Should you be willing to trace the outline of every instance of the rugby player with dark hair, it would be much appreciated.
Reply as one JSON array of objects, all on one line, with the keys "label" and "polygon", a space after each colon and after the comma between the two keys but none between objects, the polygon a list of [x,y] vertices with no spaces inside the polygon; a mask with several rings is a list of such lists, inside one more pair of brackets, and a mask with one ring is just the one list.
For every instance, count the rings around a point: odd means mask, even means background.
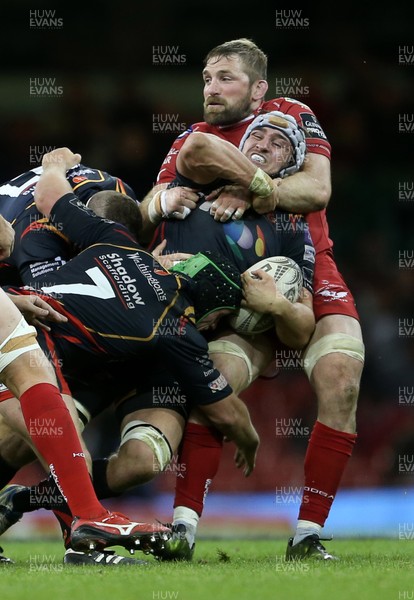
[{"label": "rugby player with dark hair", "polygon": [[[150,358],[154,369],[157,363],[167,366],[188,396],[194,398],[209,421],[237,446],[236,464],[248,474],[253,470],[259,440],[244,403],[234,394],[224,378],[214,367],[208,356],[207,342],[197,330],[214,328],[220,318],[239,308],[242,296],[240,271],[230,261],[215,254],[199,254],[178,265],[175,274],[167,271],[147,252],[143,250],[127,230],[118,224],[98,217],[78,201],[65,178],[66,169],[71,167],[77,156],[67,149],[59,149],[45,156],[43,162],[44,171],[37,185],[35,195],[37,208],[48,217],[61,224],[63,233],[81,249],[81,253],[56,271],[53,285],[43,286],[41,295],[68,318],[66,325],[51,323],[51,332],[38,331],[39,341],[47,346],[68,369],[89,360],[92,368],[99,358],[100,365]],[[34,293],[30,290],[11,287],[8,292],[17,294]],[[4,392],[0,397],[4,401],[11,403],[10,393]],[[154,429],[150,426],[145,433],[154,437]],[[13,413],[6,410],[7,416],[13,423]]]},{"label": "rugby player with dark hair", "polygon": [[[8,258],[3,260],[0,253],[0,283],[5,285],[11,283],[33,285],[38,285],[47,280],[49,274],[75,255],[77,251],[62,233],[59,225],[38,212],[34,200],[34,193],[43,169],[40,165],[0,185],[0,214],[13,228],[15,235],[14,247]],[[117,197],[117,204],[123,199],[132,212],[137,201],[134,190],[119,178],[101,170],[80,163],[67,171],[66,178],[72,189],[82,203],[87,203],[95,193],[109,192],[105,196],[113,201]],[[133,230],[134,235],[139,230],[141,223],[139,212],[135,206],[135,213],[138,223]],[[117,208],[118,217],[125,213],[125,208]],[[127,226],[132,227],[131,220]]]},{"label": "rugby player with dark hair", "polygon": [[[192,253],[212,247],[233,260],[242,272],[264,256],[286,255],[296,260],[302,269],[305,282],[303,302],[293,305],[282,298],[278,300],[280,307],[284,306],[283,316],[278,316],[276,326],[279,337],[288,344],[303,346],[309,338],[314,324],[311,308],[312,278],[311,243],[304,220],[279,211],[269,216],[253,214],[233,226],[241,239],[250,236],[252,243],[239,245],[231,241],[233,235],[232,226],[216,222],[208,216],[209,202],[200,202],[199,208],[185,221],[170,221],[159,228],[157,241],[168,238],[168,250],[187,244],[186,249]],[[176,177],[192,177],[206,182],[196,184],[206,193],[211,186],[211,178],[217,183],[219,177],[230,176],[253,178],[258,160],[269,174],[284,176],[296,171],[304,160],[304,137],[293,118],[274,111],[255,120],[247,131],[241,147],[245,155],[231,145],[213,136],[201,133],[188,139],[186,152],[182,152],[183,161],[178,163],[181,172]],[[141,380],[137,396],[131,395],[123,402],[118,401],[116,412],[122,424],[121,447],[109,460],[94,460],[94,483],[99,497],[110,497],[154,477],[153,459],[145,460],[148,450],[134,449],[134,439],[140,440],[139,428],[128,426],[128,421],[147,420],[165,433],[170,446],[177,447],[167,424],[177,418],[169,406],[163,407],[166,417],[159,408],[154,409],[154,389],[178,389],[178,383],[161,370],[146,384]],[[13,486],[2,494],[3,509],[11,512],[9,522],[18,520],[22,513],[36,508],[35,503],[30,503],[29,491]],[[81,389],[75,379],[73,389],[78,409],[83,418],[95,415],[95,401],[91,393]],[[120,396],[119,383],[114,386],[107,380],[98,394],[98,405],[102,406],[106,397],[111,402]],[[189,469],[184,476],[204,488],[204,483],[198,475],[198,469]],[[267,292],[263,289],[260,294],[266,308],[270,305],[277,311],[276,295],[271,287],[272,300],[266,305]],[[168,449],[161,459],[157,456],[158,473],[171,460],[171,453]],[[226,367],[245,358],[239,353],[226,355]],[[196,241],[192,233],[194,227],[206,231],[204,239]],[[254,354],[251,359],[251,380],[259,374]],[[128,369],[117,373],[116,382],[128,380]],[[179,404],[179,411],[187,419],[190,407]],[[210,459],[216,461],[217,453],[215,448],[210,446]],[[289,311],[296,315],[293,328],[289,323]],[[197,155],[197,165],[191,164],[186,158]],[[263,341],[262,353],[266,360],[266,342]],[[66,554],[66,560],[75,559],[74,554]],[[144,417],[142,412],[134,417],[134,412],[148,410]],[[208,345],[214,357],[216,347]],[[45,494],[32,492],[35,497],[41,497]],[[85,376],[91,388],[90,376]],[[217,431],[217,443],[221,439]],[[75,376],[79,380],[79,369]],[[84,559],[77,555],[80,563]],[[107,216],[102,209],[101,216]],[[207,166],[203,174],[203,165]]]},{"label": "rugby player with dark hair", "polygon": [[[65,386],[60,383],[36,339],[36,329],[28,323],[4,291],[0,289],[0,380],[8,388],[2,407],[15,424],[17,432],[35,451],[40,461],[49,471],[57,488],[67,502],[72,517],[70,529],[72,543],[75,549],[82,550],[92,548],[102,549],[109,545],[123,545],[132,549],[143,542],[149,545],[155,535],[168,533],[168,528],[148,524],[133,522],[123,515],[108,511],[97,499],[89,474],[87,460],[89,456],[73,420],[75,409],[69,398],[64,399]],[[5,258],[12,247],[7,236],[7,242],[0,245],[10,249],[4,252]],[[9,562],[2,555],[0,562]],[[65,322],[66,318],[54,322]]]},{"label": "rugby player with dark hair", "polygon": [[[314,333],[303,353],[304,368],[318,400],[318,415],[309,442],[304,464],[304,486],[295,534],[289,539],[286,555],[287,560],[317,559],[330,560],[334,558],[321,543],[320,532],[327,518],[356,441],[356,410],[365,352],[359,319],[354,299],[336,264],[325,211],[331,196],[330,144],[313,110],[301,101],[283,97],[265,100],[269,86],[267,79],[267,56],[251,39],[241,38],[222,43],[208,52],[203,67],[204,122],[195,123],[176,139],[161,166],[156,184],[141,204],[145,227],[148,237],[154,226],[151,220],[180,215],[184,217],[188,210],[194,210],[199,202],[198,189],[190,186],[170,187],[176,176],[176,167],[181,151],[194,133],[201,132],[216,136],[237,147],[254,118],[263,113],[276,110],[292,116],[306,134],[306,159],[299,170],[288,177],[274,179],[271,186],[258,165],[252,188],[237,186],[222,186],[208,199],[213,200],[210,211],[215,220],[239,219],[250,206],[262,214],[276,208],[305,215],[316,252],[314,279],[314,306],[316,325]],[[202,486],[194,486],[192,479],[177,478],[174,522],[193,530],[181,557],[190,557],[196,524],[203,502]],[[183,458],[188,465],[192,452],[205,467],[204,475],[199,474],[199,480],[211,480],[217,468],[211,461],[211,445],[218,449],[216,434],[201,425],[196,428],[187,428],[182,447]],[[154,214],[162,195],[163,213]],[[201,239],[204,232],[195,230],[194,239]],[[222,361],[226,361],[226,348],[222,349]],[[204,444],[206,461],[201,458]],[[233,339],[235,346],[243,343]]]}]

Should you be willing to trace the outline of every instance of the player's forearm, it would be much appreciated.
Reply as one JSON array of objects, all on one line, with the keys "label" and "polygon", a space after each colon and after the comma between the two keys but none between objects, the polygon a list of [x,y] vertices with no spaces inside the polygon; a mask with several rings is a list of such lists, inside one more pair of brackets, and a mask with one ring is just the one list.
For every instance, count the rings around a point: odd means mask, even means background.
[{"label": "player's forearm", "polygon": [[34,196],[35,202],[37,207],[44,215],[49,216],[54,205],[61,197],[68,193],[72,193],[72,189],[66,178],[64,169],[63,172],[61,168],[57,166],[55,167],[50,167],[42,173],[35,189]]},{"label": "player's forearm", "polygon": [[[275,179],[273,183],[277,202],[277,207],[290,212],[307,214],[308,213],[324,209],[328,205],[331,194],[331,184],[330,163],[329,159],[323,156],[315,154],[308,154],[301,171],[282,179]],[[262,213],[267,212],[268,208],[268,204],[265,199],[255,198],[253,203],[253,207],[257,212]]]},{"label": "player's forearm", "polygon": [[282,343],[291,348],[298,349],[304,348],[308,343],[315,327],[315,319],[313,311],[309,306],[300,302],[292,303],[285,298],[284,301],[278,303],[277,307],[271,313],[275,319],[275,327],[278,338]]},{"label": "player's forearm", "polygon": [[177,158],[177,169],[180,174],[199,184],[208,184],[218,178],[225,179],[248,188],[258,168],[232,144],[211,134],[195,132],[188,137]]},{"label": "player's forearm", "polygon": [[141,232],[139,241],[143,244],[148,243],[151,239],[158,224],[162,218],[162,213],[160,204],[157,198],[158,192],[166,188],[166,184],[162,184],[156,186],[150,190],[140,204],[140,209],[142,220]]},{"label": "player's forearm", "polygon": [[234,420],[230,423],[222,425],[221,430],[225,437],[231,440],[240,448],[246,450],[251,450],[257,447],[258,443],[258,436],[251,422],[250,416],[247,408],[241,400],[234,414]]},{"label": "player's forearm", "polygon": [[277,199],[276,189],[281,179],[274,180],[264,171],[256,166],[232,144],[213,135],[199,132],[195,132],[188,137],[177,158],[177,170],[183,175],[197,184],[208,184],[217,179],[226,180],[247,190],[251,193],[253,208],[257,204],[261,207],[257,212],[265,213],[274,210],[277,204]]},{"label": "player's forearm", "polygon": [[49,216],[52,209],[57,200],[66,194],[72,192],[72,188],[66,178],[66,172],[80,162],[81,158],[80,154],[73,153],[69,148],[58,148],[44,155],[42,161],[43,171],[35,188],[34,197],[38,210],[47,216]]},{"label": "player's forearm", "polygon": [[217,428],[223,435],[234,442],[239,448],[253,448],[258,446],[258,436],[251,422],[249,411],[243,401],[233,393],[225,399],[213,404],[199,406],[199,408],[209,420],[213,426]]},{"label": "player's forearm", "polygon": [[[274,187],[277,200],[277,208],[279,208],[294,213],[300,213],[305,214],[321,210],[327,206],[330,197],[331,189],[327,184],[305,173],[300,172],[289,177],[274,180]],[[256,197],[253,201],[253,207],[260,215],[269,212],[269,203],[267,198]]]},{"label": "player's forearm", "polygon": [[238,469],[242,467],[245,477],[249,476],[255,466],[257,452],[260,440],[258,435],[251,422],[248,410],[244,403],[233,392],[231,395],[220,401],[211,405],[200,407],[209,419],[212,424],[223,434],[228,441],[232,441],[237,447],[235,462]]},{"label": "player's forearm", "polygon": [[326,207],[329,201],[331,190],[330,185],[304,172],[299,172],[293,176],[282,179],[278,188],[278,207],[289,212],[302,213],[306,214],[320,210]]}]

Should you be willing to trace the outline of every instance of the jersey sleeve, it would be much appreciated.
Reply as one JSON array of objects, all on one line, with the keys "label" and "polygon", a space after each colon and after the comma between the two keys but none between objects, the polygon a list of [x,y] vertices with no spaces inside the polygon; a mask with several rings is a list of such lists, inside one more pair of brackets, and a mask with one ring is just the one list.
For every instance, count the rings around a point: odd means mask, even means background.
[{"label": "jersey sleeve", "polygon": [[21,219],[15,227],[16,235],[18,242],[13,253],[13,257],[24,284],[33,285],[49,280],[51,274],[73,257],[73,248],[69,241],[58,228],[51,224],[49,220],[37,214],[39,218],[30,221],[30,214],[28,218]]},{"label": "jersey sleeve", "polygon": [[298,123],[305,131],[307,152],[326,156],[329,160],[331,157],[331,146],[326,135],[313,110],[307,105],[295,99],[285,97],[265,102],[263,108],[266,112],[276,110],[286,113],[294,117]]},{"label": "jersey sleeve", "polygon": [[119,178],[98,169],[94,169],[85,165],[79,164],[68,171],[66,177],[72,188],[81,202],[86,203],[93,194],[105,190],[113,190],[130,196],[132,199],[137,200],[134,190],[126,183]]},{"label": "jersey sleeve", "polygon": [[103,243],[119,244],[125,246],[130,246],[137,247],[137,243],[125,227],[118,223],[99,217],[92,211],[79,201],[76,195],[69,193],[61,197],[52,208],[49,220],[55,227],[59,227],[60,230],[80,251],[94,244]]},{"label": "jersey sleeve", "polygon": [[178,154],[181,149],[187,138],[193,131],[193,126],[190,126],[188,129],[178,136],[172,145],[163,162],[157,177],[156,183],[159,184],[170,183],[175,179],[176,175],[176,162]]}]

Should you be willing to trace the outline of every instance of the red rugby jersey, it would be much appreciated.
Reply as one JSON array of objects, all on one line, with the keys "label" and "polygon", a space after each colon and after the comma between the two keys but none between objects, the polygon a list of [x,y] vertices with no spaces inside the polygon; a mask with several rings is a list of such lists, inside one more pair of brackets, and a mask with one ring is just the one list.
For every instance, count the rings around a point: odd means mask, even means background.
[{"label": "red rugby jersey", "polygon": [[[176,158],[188,135],[196,131],[213,134],[238,146],[247,127],[260,112],[278,111],[286,113],[294,117],[300,126],[304,128],[306,135],[307,152],[324,155],[330,160],[331,154],[331,146],[316,116],[309,106],[293,99],[282,97],[263,102],[253,114],[239,122],[228,126],[220,126],[210,125],[205,122],[199,122],[192,125],[176,138],[161,166],[157,179],[157,184],[168,183],[175,178]],[[333,243],[329,236],[329,229],[326,217],[326,209],[305,215],[309,225],[316,252],[320,252],[332,247]]]}]

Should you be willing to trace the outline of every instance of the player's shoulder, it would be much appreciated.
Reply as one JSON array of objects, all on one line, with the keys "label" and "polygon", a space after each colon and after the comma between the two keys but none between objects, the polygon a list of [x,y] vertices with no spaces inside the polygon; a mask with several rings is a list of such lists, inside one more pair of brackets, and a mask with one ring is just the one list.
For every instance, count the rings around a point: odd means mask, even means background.
[{"label": "player's shoulder", "polygon": [[[326,148],[328,143],[327,137],[319,121],[311,107],[299,100],[293,99],[289,97],[281,97],[264,102],[261,108],[261,112],[267,112],[276,110],[290,115],[294,117],[298,123],[305,131],[307,139],[308,151],[312,145],[308,141],[313,139],[323,142]],[[317,153],[326,153],[326,150],[317,149]],[[313,151],[316,152],[315,148]]]},{"label": "player's shoulder", "polygon": [[264,102],[261,107],[261,110],[265,112],[274,111],[278,111],[282,112],[287,113],[298,111],[305,111],[313,113],[313,110],[306,104],[299,100],[288,97],[279,97]]},{"label": "player's shoulder", "polygon": [[29,189],[36,183],[44,169],[40,166],[32,169],[28,171],[22,173],[10,180],[5,181],[0,184],[0,194],[7,194],[15,197],[23,193],[27,195]]},{"label": "player's shoulder", "polygon": [[126,183],[119,178],[103,170],[95,168],[82,164],[78,164],[67,172],[67,180],[83,203],[89,198],[92,192],[104,190],[113,190],[127,195],[136,200],[136,195],[133,189]]},{"label": "player's shoulder", "polygon": [[94,181],[94,182],[105,179],[107,175],[105,172],[98,169],[93,168],[83,164],[78,164],[72,168],[67,171],[66,177],[73,187],[79,184]]},{"label": "player's shoulder", "polygon": [[306,127],[306,124],[310,121],[317,122],[315,114],[311,107],[299,100],[293,99],[289,97],[281,97],[264,102],[261,108],[261,112],[279,111],[286,114],[292,115],[302,127]]},{"label": "player's shoulder", "polygon": [[205,122],[198,122],[191,125],[176,138],[178,140],[185,138],[189,135],[194,132],[211,133],[213,130],[212,126],[209,125]]}]

